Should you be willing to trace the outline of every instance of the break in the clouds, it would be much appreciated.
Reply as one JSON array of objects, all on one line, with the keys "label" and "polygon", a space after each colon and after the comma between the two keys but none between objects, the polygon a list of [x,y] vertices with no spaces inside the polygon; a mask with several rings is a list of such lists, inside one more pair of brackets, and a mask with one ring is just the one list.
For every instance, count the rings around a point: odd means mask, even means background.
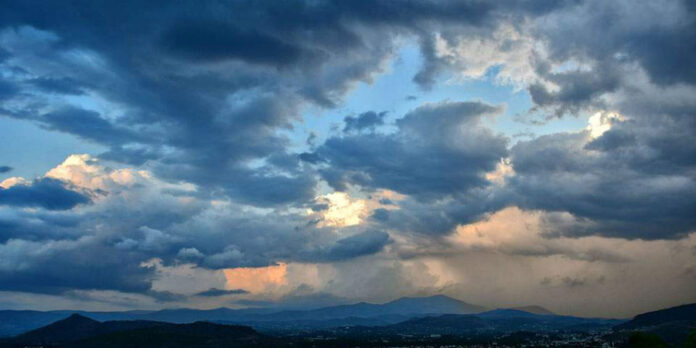
[{"label": "break in the clouds", "polygon": [[[398,296],[441,292],[488,306],[540,304],[564,313],[620,315],[696,300],[693,253],[696,224],[696,80],[694,63],[696,12],[693,2],[680,0],[644,1],[309,1],[168,3],[78,1],[67,4],[19,1],[5,3],[0,18],[0,127],[7,130],[0,147],[0,289],[19,303],[58,303],[95,308],[244,305],[254,303],[320,303],[390,299]],[[602,288],[613,306],[589,296]],[[613,296],[638,287],[647,290],[632,297]],[[565,303],[553,300],[564,290]]]}]

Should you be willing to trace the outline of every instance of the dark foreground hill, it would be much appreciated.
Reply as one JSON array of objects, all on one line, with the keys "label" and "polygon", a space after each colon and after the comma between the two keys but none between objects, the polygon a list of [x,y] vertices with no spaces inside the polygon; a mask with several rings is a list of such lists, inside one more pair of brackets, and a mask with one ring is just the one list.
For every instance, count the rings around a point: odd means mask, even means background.
[{"label": "dark foreground hill", "polygon": [[197,322],[189,324],[177,324],[149,321],[111,321],[101,322],[75,314],[67,318],[43,327],[12,338],[0,341],[0,347],[79,347],[165,347],[169,348],[188,347],[198,347],[202,348],[213,347],[244,346],[274,346],[274,340],[258,333],[250,327],[242,326],[223,325],[206,322]]},{"label": "dark foreground hill", "polygon": [[642,328],[658,326],[673,323],[696,324],[696,303],[694,304],[690,304],[678,306],[642,314],[636,316],[631,320],[617,327],[617,329],[628,330],[633,330]]},{"label": "dark foreground hill", "polygon": [[668,343],[675,345],[679,345],[686,340],[689,334],[696,331],[696,304],[688,304],[656,311],[646,313],[638,315],[631,320],[615,327],[615,331],[620,332],[632,332],[639,331],[656,335]]},{"label": "dark foreground hill", "polygon": [[499,309],[477,314],[468,314],[464,315],[450,314],[417,318],[395,324],[377,327],[357,327],[349,328],[344,331],[344,335],[366,336],[413,335],[427,336],[432,335],[452,335],[456,336],[479,335],[485,334],[490,335],[504,334],[521,331],[526,331],[538,333],[556,332],[561,331],[586,332],[594,330],[608,330],[624,320],[593,318],[584,318],[544,314],[536,314],[514,309]]}]

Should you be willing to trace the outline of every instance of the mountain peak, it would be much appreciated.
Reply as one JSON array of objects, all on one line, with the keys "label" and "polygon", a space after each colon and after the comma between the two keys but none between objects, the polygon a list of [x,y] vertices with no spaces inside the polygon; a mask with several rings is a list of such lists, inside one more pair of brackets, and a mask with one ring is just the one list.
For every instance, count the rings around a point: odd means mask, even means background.
[{"label": "mountain peak", "polygon": [[100,322],[85,316],[77,313],[74,313],[64,319],[55,322],[45,327],[52,327],[56,328],[71,327],[95,327],[100,325]]},{"label": "mountain peak", "polygon": [[389,303],[407,302],[416,301],[420,301],[424,302],[427,301],[438,301],[458,303],[466,303],[460,300],[441,294],[426,296],[411,296],[401,297],[392,301],[388,302]]},{"label": "mountain peak", "polygon": [[32,343],[42,342],[45,343],[52,343],[63,342],[74,339],[91,335],[100,330],[102,323],[79,314],[75,313],[67,317],[48,325],[25,333],[17,337],[21,341]]},{"label": "mountain peak", "polygon": [[78,313],[74,313],[62,320],[58,321],[59,322],[68,322],[73,323],[82,322],[99,323],[99,322],[95,320],[85,316]]},{"label": "mountain peak", "polygon": [[432,313],[442,313],[463,314],[476,313],[485,310],[485,307],[476,306],[442,294],[423,297],[403,297],[387,303],[382,307],[397,309],[402,312],[416,312],[425,314]]},{"label": "mountain peak", "polygon": [[556,315],[553,312],[543,307],[536,305],[530,305],[528,306],[523,306],[510,308],[508,309],[523,311],[529,313],[541,315]]}]

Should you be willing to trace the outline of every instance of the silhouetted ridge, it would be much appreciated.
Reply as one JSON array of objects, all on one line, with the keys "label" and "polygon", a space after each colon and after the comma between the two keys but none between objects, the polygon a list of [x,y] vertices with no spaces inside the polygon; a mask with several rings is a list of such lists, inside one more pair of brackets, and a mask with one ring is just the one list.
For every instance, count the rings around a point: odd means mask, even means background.
[{"label": "silhouetted ridge", "polygon": [[477,314],[449,314],[411,319],[406,321],[390,325],[369,328],[357,327],[346,330],[347,334],[355,336],[366,335],[377,337],[392,335],[430,335],[434,334],[445,335],[466,335],[511,333],[521,331],[538,332],[555,332],[559,330],[577,330],[581,331],[596,330],[607,330],[622,322],[621,320],[590,318],[584,318],[565,316],[535,314],[517,310],[507,309],[499,309]]},{"label": "silhouetted ridge", "polygon": [[678,322],[692,322],[696,325],[696,303],[688,304],[636,315],[633,319],[626,323],[620,325],[615,328],[621,330],[633,330],[638,328],[661,325]]},{"label": "silhouetted ridge", "polygon": [[128,347],[132,346],[147,347],[199,347],[237,346],[241,343],[257,343],[266,339],[250,327],[244,326],[224,325],[207,322],[197,322],[189,324],[178,324],[150,321],[114,321],[100,322],[78,314],[73,314],[67,318],[15,337],[0,344],[5,347],[42,346],[88,347]]},{"label": "silhouetted ridge", "polygon": [[617,329],[634,329],[644,327],[660,325],[675,322],[692,322],[696,323],[696,303],[694,304],[688,304],[642,314],[636,316],[628,322],[618,326]]},{"label": "silhouetted ridge", "polygon": [[52,344],[76,340],[92,336],[101,333],[102,323],[84,316],[77,314],[73,314],[66,318],[35,330],[30,331],[15,338],[15,340],[28,343],[41,345]]},{"label": "silhouetted ridge", "polygon": [[696,328],[696,304],[688,304],[646,313],[638,315],[631,320],[615,327],[615,330],[619,332],[638,331],[659,337],[672,346],[681,346],[687,338],[690,332],[693,332]]}]

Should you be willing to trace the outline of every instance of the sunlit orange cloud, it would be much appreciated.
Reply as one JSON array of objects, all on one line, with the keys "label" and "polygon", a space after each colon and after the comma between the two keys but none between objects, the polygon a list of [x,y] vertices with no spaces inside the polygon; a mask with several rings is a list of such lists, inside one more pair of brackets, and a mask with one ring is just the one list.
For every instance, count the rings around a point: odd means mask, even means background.
[{"label": "sunlit orange cloud", "polygon": [[280,264],[271,266],[255,268],[248,268],[244,267],[225,269],[223,271],[226,278],[226,284],[228,289],[243,289],[253,293],[260,293],[287,284],[287,264],[281,263]]}]

